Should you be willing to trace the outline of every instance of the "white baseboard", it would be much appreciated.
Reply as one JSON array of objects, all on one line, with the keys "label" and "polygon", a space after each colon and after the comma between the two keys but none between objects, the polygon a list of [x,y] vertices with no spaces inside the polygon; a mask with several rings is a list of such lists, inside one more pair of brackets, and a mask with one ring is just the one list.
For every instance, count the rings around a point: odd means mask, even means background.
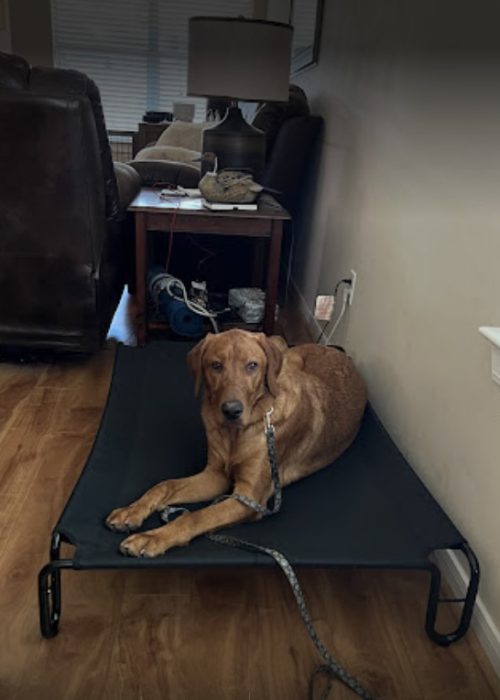
[{"label": "white baseboard", "polygon": [[[476,634],[481,645],[489,659],[496,673],[500,678],[500,631],[496,626],[480,595],[478,595],[471,623],[472,628]],[[461,598],[464,594],[467,588],[469,577],[456,552],[452,550],[441,550],[435,553],[435,560],[444,578],[449,585],[454,595]]]}]

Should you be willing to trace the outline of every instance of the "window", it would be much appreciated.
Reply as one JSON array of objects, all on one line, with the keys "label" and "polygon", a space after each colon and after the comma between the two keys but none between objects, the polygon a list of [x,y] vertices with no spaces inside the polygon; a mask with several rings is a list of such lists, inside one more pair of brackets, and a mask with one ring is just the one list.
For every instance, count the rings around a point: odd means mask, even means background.
[{"label": "window", "polygon": [[188,18],[197,15],[241,16],[252,17],[253,0],[136,0],[52,0],[55,62],[58,67],[77,69],[89,75],[99,86],[108,129],[134,130],[146,110],[172,111],[174,101],[190,101],[196,105],[195,119],[203,120],[205,112],[205,99],[186,98]]}]

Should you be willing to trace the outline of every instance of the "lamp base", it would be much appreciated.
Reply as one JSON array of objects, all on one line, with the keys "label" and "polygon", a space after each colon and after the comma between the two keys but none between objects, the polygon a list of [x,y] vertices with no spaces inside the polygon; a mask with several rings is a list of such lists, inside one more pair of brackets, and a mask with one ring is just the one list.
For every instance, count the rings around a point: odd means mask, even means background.
[{"label": "lamp base", "polygon": [[[232,169],[250,171],[257,183],[263,172],[265,164],[266,140],[265,133],[247,123],[238,107],[233,106],[228,109],[225,119],[215,126],[204,130],[202,143],[203,153],[212,152],[217,156],[218,169]],[[202,164],[202,177],[209,168],[204,158]]]}]

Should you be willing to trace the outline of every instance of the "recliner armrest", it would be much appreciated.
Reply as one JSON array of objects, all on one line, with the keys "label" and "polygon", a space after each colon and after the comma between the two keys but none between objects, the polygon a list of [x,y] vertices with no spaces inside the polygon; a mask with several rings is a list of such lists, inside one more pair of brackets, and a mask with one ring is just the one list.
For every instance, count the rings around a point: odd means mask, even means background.
[{"label": "recliner armrest", "polygon": [[145,160],[143,161],[135,160],[128,162],[130,166],[136,170],[139,175],[143,186],[152,186],[160,184],[167,184],[189,188],[197,188],[200,177],[200,171],[197,167],[184,163],[162,160]]},{"label": "recliner armrest", "polygon": [[120,215],[123,215],[127,208],[141,188],[141,179],[136,170],[126,163],[116,162],[114,164],[114,169],[118,187],[120,210]]}]

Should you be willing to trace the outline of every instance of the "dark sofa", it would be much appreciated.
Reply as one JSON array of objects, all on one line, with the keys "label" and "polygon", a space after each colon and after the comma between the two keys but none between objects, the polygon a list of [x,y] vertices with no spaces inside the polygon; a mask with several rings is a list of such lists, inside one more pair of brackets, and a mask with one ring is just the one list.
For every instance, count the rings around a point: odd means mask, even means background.
[{"label": "dark sofa", "polygon": [[130,270],[133,248],[132,228],[125,209],[140,187],[140,178],[132,168],[121,164],[113,164],[98,89],[90,79],[76,71],[30,67],[22,58],[0,53],[0,347],[39,349],[88,353],[97,350],[105,337]]}]

